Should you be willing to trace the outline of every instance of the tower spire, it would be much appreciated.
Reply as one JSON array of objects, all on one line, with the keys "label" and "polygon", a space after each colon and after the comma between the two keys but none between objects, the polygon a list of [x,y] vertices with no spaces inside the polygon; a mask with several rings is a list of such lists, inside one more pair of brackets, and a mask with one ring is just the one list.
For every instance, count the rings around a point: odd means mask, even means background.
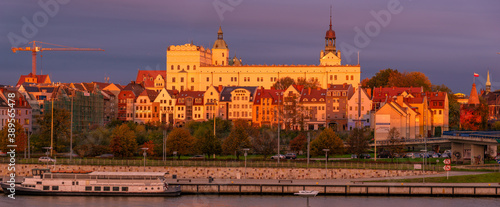
[{"label": "tower spire", "polygon": [[330,25],[329,26],[331,31],[332,27],[332,5],[330,5]]},{"label": "tower spire", "polygon": [[490,76],[489,71],[488,69],[487,76],[487,80],[485,86],[486,92],[488,92],[486,93],[491,92],[491,87]]}]

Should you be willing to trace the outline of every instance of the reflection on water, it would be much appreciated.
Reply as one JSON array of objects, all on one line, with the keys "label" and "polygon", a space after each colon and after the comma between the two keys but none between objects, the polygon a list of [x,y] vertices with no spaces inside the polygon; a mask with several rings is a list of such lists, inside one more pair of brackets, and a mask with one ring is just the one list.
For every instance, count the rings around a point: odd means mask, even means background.
[{"label": "reflection on water", "polygon": [[[225,207],[236,206],[241,207],[264,206],[306,206],[306,199],[295,196],[268,196],[246,195],[242,196],[236,195],[185,195],[178,197],[84,197],[56,196],[16,196],[15,200],[9,199],[6,195],[0,198],[0,206],[7,206],[11,207],[24,206],[66,206],[70,207],[89,206],[117,206],[121,207],[144,206],[177,206],[181,207],[194,206],[200,207],[207,206],[221,206]],[[319,206],[335,206],[348,207],[352,206],[375,207],[387,207],[391,206],[404,207],[448,207],[477,206],[486,207],[499,206],[500,198],[477,198],[461,197],[457,198],[437,197],[377,197],[373,196],[369,197],[361,196],[318,196],[310,199],[310,205],[314,207]]]}]

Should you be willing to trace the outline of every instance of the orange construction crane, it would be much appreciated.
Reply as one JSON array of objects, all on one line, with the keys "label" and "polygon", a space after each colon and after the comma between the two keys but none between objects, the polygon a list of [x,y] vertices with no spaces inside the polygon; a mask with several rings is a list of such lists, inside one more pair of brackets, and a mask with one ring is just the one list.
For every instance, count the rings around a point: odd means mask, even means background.
[{"label": "orange construction crane", "polygon": [[[34,45],[31,47],[19,47],[15,48],[15,47],[11,48],[14,53],[18,51],[31,51],[32,53],[32,75],[36,75],[36,60],[37,52],[48,51],[104,51],[103,49],[97,48],[78,48],[59,45],[48,43],[37,41],[33,41],[28,43]],[[61,48],[46,48],[41,46],[40,44],[41,44],[51,45],[56,46]],[[37,43],[39,43],[38,47]]]}]

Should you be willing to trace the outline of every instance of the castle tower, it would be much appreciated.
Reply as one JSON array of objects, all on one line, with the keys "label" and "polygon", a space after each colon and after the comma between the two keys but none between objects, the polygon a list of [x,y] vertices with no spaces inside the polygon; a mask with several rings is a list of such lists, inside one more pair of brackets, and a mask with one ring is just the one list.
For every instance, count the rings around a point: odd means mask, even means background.
[{"label": "castle tower", "polygon": [[324,52],[323,49],[320,54],[320,64],[323,65],[340,65],[341,63],[341,56],[340,51],[336,51],[336,36],[335,32],[332,28],[332,22],[331,7],[330,10],[330,19],[329,30],[326,31],[325,40],[325,48]]},{"label": "castle tower", "polygon": [[479,100],[477,91],[475,83],[473,83],[472,86],[471,92],[469,97],[468,104],[471,105],[475,105],[480,103]]},{"label": "castle tower", "polygon": [[227,66],[228,64],[229,50],[226,43],[223,39],[223,33],[221,27],[219,27],[218,33],[218,37],[213,46],[212,51],[212,63],[213,65],[222,66]]},{"label": "castle tower", "polygon": [[491,85],[489,71],[488,69],[487,76],[487,80],[485,85],[485,89],[486,93],[492,92],[491,91]]}]

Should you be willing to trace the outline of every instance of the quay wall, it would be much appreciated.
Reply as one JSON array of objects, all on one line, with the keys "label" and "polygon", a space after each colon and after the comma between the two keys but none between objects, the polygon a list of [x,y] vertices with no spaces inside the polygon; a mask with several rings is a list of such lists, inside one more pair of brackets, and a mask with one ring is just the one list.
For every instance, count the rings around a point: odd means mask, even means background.
[{"label": "quay wall", "polygon": [[[136,166],[104,166],[82,165],[57,165],[53,166],[49,166],[51,170],[60,171],[97,171],[120,172],[167,172],[171,175],[175,175],[179,178],[205,178],[212,177],[216,179],[240,179],[244,178],[249,179],[292,179],[296,180],[309,179],[324,179],[326,175],[330,179],[345,179],[368,178],[390,177],[403,176],[410,176],[421,175],[425,172],[418,170],[383,170],[361,169],[329,169],[325,174],[325,169],[315,168],[254,168],[234,167],[192,167],[150,166],[142,167]],[[16,164],[16,176],[31,176],[31,170],[35,168],[46,168],[46,165],[36,164]],[[5,176],[9,175],[8,164],[0,164],[0,176]],[[439,172],[430,171],[426,171],[425,174],[436,174]]]}]

